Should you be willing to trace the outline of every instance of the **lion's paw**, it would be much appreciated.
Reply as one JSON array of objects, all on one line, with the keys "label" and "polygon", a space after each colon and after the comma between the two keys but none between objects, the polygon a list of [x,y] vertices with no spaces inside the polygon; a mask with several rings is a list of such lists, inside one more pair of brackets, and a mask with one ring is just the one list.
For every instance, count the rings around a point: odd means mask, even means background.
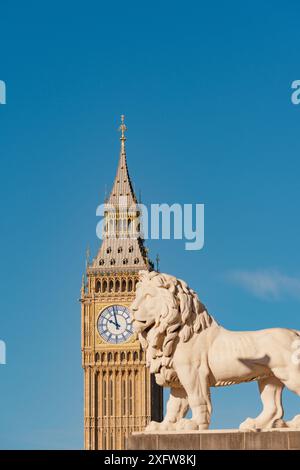
[{"label": "lion's paw", "polygon": [[258,431],[259,429],[257,427],[255,419],[251,418],[248,418],[240,424],[239,429],[239,430],[244,431]]},{"label": "lion's paw", "polygon": [[198,430],[198,424],[194,421],[190,419],[186,419],[182,418],[177,422],[175,426],[176,430]]},{"label": "lion's paw", "polygon": [[287,427],[291,428],[292,429],[300,429],[300,415],[296,415],[292,420],[286,422]]},{"label": "lion's paw", "polygon": [[174,431],[175,429],[175,423],[173,423],[168,421],[164,421],[158,424],[160,424],[159,430],[162,431]]},{"label": "lion's paw", "polygon": [[256,419],[251,418],[247,418],[240,426],[239,429],[243,431],[260,431],[263,429],[273,429],[286,428],[287,424],[284,420],[280,418],[278,419],[262,420],[258,418]]},{"label": "lion's paw", "polygon": [[160,427],[161,423],[154,421],[152,421],[146,426],[145,431],[146,432],[151,432],[158,431],[159,429],[159,425]]},{"label": "lion's paw", "polygon": [[175,430],[175,424],[167,421],[157,422],[155,421],[151,421],[147,426],[145,429],[145,432],[166,431],[170,431]]}]

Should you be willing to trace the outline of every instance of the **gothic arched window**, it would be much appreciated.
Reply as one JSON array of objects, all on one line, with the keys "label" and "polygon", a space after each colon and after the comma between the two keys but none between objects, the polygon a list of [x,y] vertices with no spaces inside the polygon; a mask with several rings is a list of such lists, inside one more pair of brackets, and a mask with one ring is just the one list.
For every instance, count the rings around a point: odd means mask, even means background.
[{"label": "gothic arched window", "polygon": [[101,291],[101,284],[100,280],[97,280],[95,288],[95,292],[97,293]]}]

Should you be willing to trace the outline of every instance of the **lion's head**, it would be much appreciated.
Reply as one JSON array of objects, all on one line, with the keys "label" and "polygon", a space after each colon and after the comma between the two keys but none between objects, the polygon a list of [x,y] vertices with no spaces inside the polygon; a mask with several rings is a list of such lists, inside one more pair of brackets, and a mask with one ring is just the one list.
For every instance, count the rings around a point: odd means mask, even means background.
[{"label": "lion's head", "polygon": [[204,306],[199,300],[197,295],[185,282],[170,275],[156,272],[140,271],[136,292],[136,297],[130,308],[133,316],[133,326],[138,335],[143,348],[147,350],[146,356],[150,371],[154,373],[158,384],[166,386],[174,385],[177,381],[177,375],[172,366],[172,359],[175,348],[178,341],[186,342],[192,337],[194,333],[198,333],[215,323],[214,319],[208,314]]}]

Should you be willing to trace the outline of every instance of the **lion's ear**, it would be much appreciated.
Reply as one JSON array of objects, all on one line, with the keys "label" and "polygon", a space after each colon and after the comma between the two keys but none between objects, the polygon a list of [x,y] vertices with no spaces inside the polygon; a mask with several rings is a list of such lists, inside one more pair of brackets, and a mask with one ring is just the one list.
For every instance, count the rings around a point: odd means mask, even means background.
[{"label": "lion's ear", "polygon": [[171,293],[174,294],[176,289],[174,282],[173,284],[170,284],[168,288]]},{"label": "lion's ear", "polygon": [[167,289],[173,294],[174,294],[176,287],[176,282],[174,282],[174,278],[173,280],[169,275],[169,277],[168,279],[164,279],[163,286],[163,287]]},{"label": "lion's ear", "polygon": [[170,289],[170,287],[176,284],[176,278],[167,274],[154,272],[152,270],[151,275],[152,273],[151,281],[152,279],[156,287],[162,287],[166,289]]}]

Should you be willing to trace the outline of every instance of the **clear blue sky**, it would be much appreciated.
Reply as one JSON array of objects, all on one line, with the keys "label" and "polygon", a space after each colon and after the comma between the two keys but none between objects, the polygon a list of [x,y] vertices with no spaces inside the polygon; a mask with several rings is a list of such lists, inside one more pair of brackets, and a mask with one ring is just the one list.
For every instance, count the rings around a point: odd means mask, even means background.
[{"label": "clear blue sky", "polygon": [[[205,203],[205,248],[200,252],[185,251],[183,241],[154,241],[148,243],[153,257],[160,252],[162,270],[183,278],[197,291],[211,313],[226,327],[236,329],[254,329],[272,326],[300,327],[299,205],[300,195],[300,108],[291,104],[291,82],[300,78],[299,43],[299,2],[256,1],[249,3],[235,1],[147,2],[52,1],[2,2],[0,9],[1,79],[7,82],[7,104],[0,107],[1,277],[0,338],[7,342],[7,366],[0,366],[0,448],[82,448],[82,377],[80,347],[80,307],[78,300],[86,245],[90,244],[94,255],[97,248],[95,208],[104,199],[105,184],[111,186],[115,173],[119,149],[118,133],[119,115],[125,112],[128,131],[127,151],[130,173],[145,202]],[[213,390],[213,427],[236,427],[248,416],[255,416],[260,406],[256,384]],[[287,418],[300,412],[300,398],[285,393]]]}]

